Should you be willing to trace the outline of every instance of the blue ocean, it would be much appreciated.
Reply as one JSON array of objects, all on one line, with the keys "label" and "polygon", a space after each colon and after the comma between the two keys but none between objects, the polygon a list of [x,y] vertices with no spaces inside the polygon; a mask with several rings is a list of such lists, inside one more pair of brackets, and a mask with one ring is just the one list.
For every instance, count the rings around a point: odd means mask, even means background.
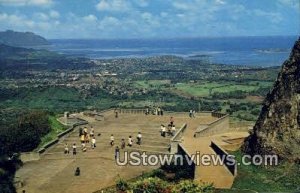
[{"label": "blue ocean", "polygon": [[92,58],[120,58],[141,57],[145,57],[161,55],[174,55],[183,57],[188,59],[197,58],[204,59],[211,63],[258,66],[275,66],[280,65],[288,58],[291,49],[294,43],[298,38],[294,36],[278,36],[274,37],[219,37],[215,38],[211,37],[203,38],[184,38],[162,39],[108,39],[104,40],[98,39],[54,39],[49,41],[53,44],[46,47],[47,49],[57,51],[61,53],[78,56],[82,56]]}]

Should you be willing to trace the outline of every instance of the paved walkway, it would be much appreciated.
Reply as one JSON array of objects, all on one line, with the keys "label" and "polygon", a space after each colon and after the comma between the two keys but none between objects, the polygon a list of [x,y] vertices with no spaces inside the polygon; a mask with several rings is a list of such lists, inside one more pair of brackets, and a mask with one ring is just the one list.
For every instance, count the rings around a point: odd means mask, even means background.
[{"label": "paved walkway", "polygon": [[[144,172],[149,171],[160,166],[117,166],[114,160],[114,148],[110,147],[109,143],[110,135],[114,133],[116,145],[119,145],[121,138],[125,138],[126,143],[129,135],[136,137],[138,131],[141,131],[143,135],[143,143],[141,146],[135,145],[131,148],[125,148],[129,151],[143,151],[154,154],[163,153],[168,153],[168,148],[170,137],[165,138],[161,137],[159,132],[160,128],[160,124],[168,124],[171,115],[174,117],[176,128],[181,127],[188,119],[188,123],[192,128],[200,123],[205,124],[211,122],[215,118],[208,116],[202,116],[194,119],[190,119],[187,114],[182,114],[178,113],[169,115],[159,116],[151,115],[147,116],[140,114],[120,114],[118,119],[114,118],[114,113],[112,111],[104,113],[105,121],[96,121],[92,118],[84,117],[82,114],[80,117],[86,119],[95,129],[97,144],[95,149],[89,149],[85,152],[80,152],[80,144],[77,129],[48,150],[42,155],[40,160],[26,163],[21,169],[17,171],[17,175],[24,181],[24,187],[18,190],[19,193],[24,189],[30,193],[89,193],[114,184],[116,179],[120,176],[125,179],[133,178],[140,175]],[[63,155],[64,143],[72,144],[77,143],[78,155]],[[81,171],[81,176],[75,178],[74,173],[76,167],[80,167]],[[101,136],[97,136],[101,132]]]}]

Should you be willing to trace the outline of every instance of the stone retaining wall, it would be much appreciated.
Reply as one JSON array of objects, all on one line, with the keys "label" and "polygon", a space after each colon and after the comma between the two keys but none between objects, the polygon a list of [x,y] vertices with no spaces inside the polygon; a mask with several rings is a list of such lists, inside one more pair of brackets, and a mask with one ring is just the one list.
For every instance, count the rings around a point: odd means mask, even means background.
[{"label": "stone retaining wall", "polygon": [[37,152],[24,152],[20,154],[20,158],[23,163],[31,161],[35,161],[40,159],[40,154]]},{"label": "stone retaining wall", "polygon": [[[217,134],[228,132],[230,128],[229,127],[229,116],[223,114],[224,115],[215,121],[209,124],[201,125],[198,127],[196,132],[195,133],[195,137],[201,137],[208,136],[212,135]],[[214,116],[218,117],[222,115],[222,114],[214,114]]]},{"label": "stone retaining wall", "polygon": [[170,153],[172,154],[176,154],[178,151],[178,146],[181,141],[181,139],[187,127],[187,124],[186,123],[182,125],[182,126],[170,140]]},{"label": "stone retaining wall", "polygon": [[217,155],[221,157],[222,160],[224,158],[225,161],[223,163],[233,176],[236,176],[237,174],[237,164],[235,160],[234,159],[234,164],[230,163],[231,162],[226,161],[228,157],[229,156],[231,155],[227,153],[222,147],[217,145],[216,143],[212,141],[211,143],[211,147],[215,152]]}]

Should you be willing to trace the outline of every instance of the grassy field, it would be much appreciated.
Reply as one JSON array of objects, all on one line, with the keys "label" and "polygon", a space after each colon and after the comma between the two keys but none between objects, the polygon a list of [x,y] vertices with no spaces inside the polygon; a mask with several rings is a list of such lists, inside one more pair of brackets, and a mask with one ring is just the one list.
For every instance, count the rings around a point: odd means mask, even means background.
[{"label": "grassy field", "polygon": [[265,81],[259,82],[251,81],[253,82],[249,82],[246,84],[238,84],[235,82],[223,82],[225,83],[219,82],[209,82],[189,83],[177,83],[175,87],[178,90],[183,93],[185,93],[192,96],[199,97],[208,97],[215,92],[220,93],[226,93],[240,90],[241,91],[249,92],[254,91],[260,88],[261,87],[269,87],[273,84],[270,82]]},{"label": "grassy field", "polygon": [[57,121],[57,117],[55,116],[49,116],[49,122],[51,127],[51,131],[48,134],[41,138],[41,142],[38,147],[37,149],[38,149],[44,145],[52,140],[53,140],[58,136],[56,135],[67,129],[67,127],[63,125],[59,122]]},{"label": "grassy field", "polygon": [[[231,190],[220,190],[216,192],[223,193],[250,192],[262,192],[300,192],[300,164],[293,164],[285,162],[280,164],[277,166],[270,166],[266,167],[250,165],[248,166],[242,164],[238,166],[238,175],[235,180],[233,186]],[[233,154],[235,155],[239,163],[241,163],[241,152],[234,152]]]}]

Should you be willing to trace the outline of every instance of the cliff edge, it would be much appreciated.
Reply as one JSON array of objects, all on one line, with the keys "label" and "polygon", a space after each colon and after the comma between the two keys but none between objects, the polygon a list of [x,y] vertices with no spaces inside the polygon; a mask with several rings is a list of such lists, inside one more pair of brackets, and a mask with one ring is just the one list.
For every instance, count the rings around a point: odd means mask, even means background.
[{"label": "cliff edge", "polygon": [[300,162],[300,37],[299,40],[295,43],[288,60],[285,61],[275,83],[271,92],[267,96],[265,100],[260,114],[251,134],[246,139],[242,149],[246,153],[252,155],[261,154],[259,155],[274,154],[279,155],[279,158],[292,161]]}]

